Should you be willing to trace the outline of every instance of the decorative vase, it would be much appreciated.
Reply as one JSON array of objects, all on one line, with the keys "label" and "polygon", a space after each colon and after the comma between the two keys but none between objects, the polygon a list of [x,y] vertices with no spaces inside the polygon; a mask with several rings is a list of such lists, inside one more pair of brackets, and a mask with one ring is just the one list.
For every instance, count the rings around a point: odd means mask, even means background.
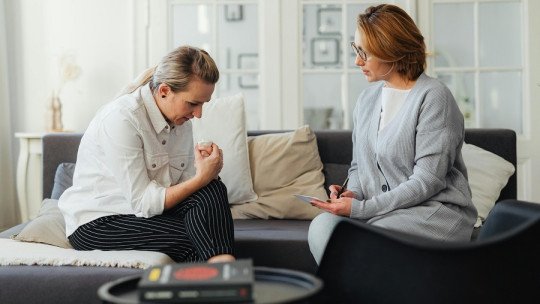
[{"label": "decorative vase", "polygon": [[48,102],[47,119],[47,130],[50,132],[63,132],[62,113],[62,105],[60,99],[54,90]]}]

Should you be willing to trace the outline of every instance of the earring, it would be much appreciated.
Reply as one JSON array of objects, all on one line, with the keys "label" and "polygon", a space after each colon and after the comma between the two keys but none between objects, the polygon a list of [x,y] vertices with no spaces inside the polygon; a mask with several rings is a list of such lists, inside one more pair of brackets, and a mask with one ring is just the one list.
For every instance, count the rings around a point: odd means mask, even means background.
[{"label": "earring", "polygon": [[166,96],[167,95],[162,95],[162,98],[165,98]]}]

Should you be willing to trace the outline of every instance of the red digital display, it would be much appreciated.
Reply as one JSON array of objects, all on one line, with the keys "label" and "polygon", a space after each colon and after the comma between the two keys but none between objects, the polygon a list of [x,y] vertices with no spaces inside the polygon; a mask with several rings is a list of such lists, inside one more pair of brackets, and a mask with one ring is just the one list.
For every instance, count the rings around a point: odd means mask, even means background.
[{"label": "red digital display", "polygon": [[218,269],[214,268],[201,266],[196,266],[198,267],[193,267],[181,269],[177,270],[174,274],[175,279],[180,280],[188,280],[190,281],[205,280],[216,277],[219,273]]}]

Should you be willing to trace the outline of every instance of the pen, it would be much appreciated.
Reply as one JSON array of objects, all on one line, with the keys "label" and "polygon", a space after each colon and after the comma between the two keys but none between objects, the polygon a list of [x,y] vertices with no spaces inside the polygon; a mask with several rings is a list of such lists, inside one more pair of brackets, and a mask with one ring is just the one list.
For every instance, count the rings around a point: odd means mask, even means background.
[{"label": "pen", "polygon": [[347,176],[347,177],[343,183],[340,190],[339,190],[337,194],[337,198],[340,198],[341,194],[345,191],[349,178],[349,176]]}]

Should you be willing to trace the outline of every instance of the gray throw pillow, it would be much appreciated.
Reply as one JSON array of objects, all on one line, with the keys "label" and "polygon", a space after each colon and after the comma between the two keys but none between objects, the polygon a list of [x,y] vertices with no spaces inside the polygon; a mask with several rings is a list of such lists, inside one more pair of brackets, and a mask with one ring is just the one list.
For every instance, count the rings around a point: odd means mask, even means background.
[{"label": "gray throw pillow", "polygon": [[37,217],[29,222],[21,231],[20,233],[12,237],[13,239],[26,242],[31,242],[42,243],[64,248],[72,248],[72,247],[66,236],[65,227],[65,222],[62,214],[58,207],[58,201],[55,199],[45,199],[42,204]]},{"label": "gray throw pillow", "polygon": [[51,195],[51,199],[58,199],[66,189],[72,186],[73,182],[73,176],[75,168],[75,163],[61,163],[57,168],[55,175],[53,187]]}]

